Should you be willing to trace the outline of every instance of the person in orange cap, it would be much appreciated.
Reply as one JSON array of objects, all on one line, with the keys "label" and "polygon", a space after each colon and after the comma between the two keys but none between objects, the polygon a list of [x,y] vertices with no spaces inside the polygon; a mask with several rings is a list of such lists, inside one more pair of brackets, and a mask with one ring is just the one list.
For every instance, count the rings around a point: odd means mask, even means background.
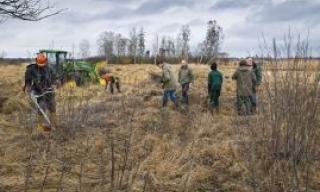
[{"label": "person in orange cap", "polygon": [[[45,113],[49,112],[51,116],[55,116],[56,110],[55,92],[54,87],[56,84],[56,77],[54,71],[49,67],[47,57],[42,53],[38,53],[35,59],[35,63],[33,63],[27,66],[25,74],[25,83],[23,89],[23,91],[31,95],[37,96],[36,100],[39,105]],[[41,127],[46,127],[42,129],[50,129],[51,125],[39,124],[37,125]]]},{"label": "person in orange cap", "polygon": [[101,78],[104,79],[106,84],[105,88],[107,91],[108,87],[108,86],[110,82],[110,90],[111,94],[114,94],[114,85],[116,86],[118,93],[121,93],[120,86],[120,78],[113,75],[112,76],[109,70],[105,70],[101,72]]}]

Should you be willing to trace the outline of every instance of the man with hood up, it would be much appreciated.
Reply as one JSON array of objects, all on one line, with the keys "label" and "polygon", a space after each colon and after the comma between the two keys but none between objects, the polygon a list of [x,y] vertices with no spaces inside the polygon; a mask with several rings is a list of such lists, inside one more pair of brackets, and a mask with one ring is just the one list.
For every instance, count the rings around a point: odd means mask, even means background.
[{"label": "man with hood up", "polygon": [[245,60],[241,60],[239,64],[239,67],[233,75],[231,79],[236,80],[237,84],[237,106],[238,114],[241,115],[250,115],[251,113],[251,101],[250,99],[253,95],[253,87],[256,83],[256,76],[252,70],[252,66],[251,63],[250,63]]}]

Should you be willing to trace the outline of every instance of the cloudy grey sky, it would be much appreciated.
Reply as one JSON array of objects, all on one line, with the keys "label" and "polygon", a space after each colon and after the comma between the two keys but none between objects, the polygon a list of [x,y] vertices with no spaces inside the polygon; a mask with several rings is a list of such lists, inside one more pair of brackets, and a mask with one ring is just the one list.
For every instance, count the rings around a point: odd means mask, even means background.
[{"label": "cloudy grey sky", "polygon": [[29,57],[36,53],[39,48],[51,48],[72,50],[73,44],[77,49],[79,42],[83,39],[89,39],[91,46],[91,52],[94,56],[97,52],[96,44],[99,34],[104,31],[113,31],[128,36],[129,30],[133,27],[139,28],[143,26],[146,32],[147,49],[151,49],[152,42],[156,33],[160,35],[171,36],[175,38],[182,25],[187,24],[191,27],[191,46],[194,51],[198,43],[204,39],[207,21],[215,18],[223,28],[225,35],[222,50],[233,56],[242,57],[250,55],[260,54],[258,38],[264,35],[267,40],[274,37],[280,39],[291,28],[292,33],[306,35],[310,31],[310,42],[314,55],[320,55],[320,0],[54,0],[55,6],[59,8],[68,8],[63,13],[39,22],[30,22],[15,20],[8,20],[0,25],[0,52],[5,51],[8,57]]}]

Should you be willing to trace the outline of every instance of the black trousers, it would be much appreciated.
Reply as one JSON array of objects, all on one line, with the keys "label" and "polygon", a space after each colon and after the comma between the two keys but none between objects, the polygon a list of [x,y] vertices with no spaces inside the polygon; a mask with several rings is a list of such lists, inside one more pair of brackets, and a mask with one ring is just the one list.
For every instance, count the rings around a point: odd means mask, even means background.
[{"label": "black trousers", "polygon": [[[119,94],[120,92],[121,94],[120,83],[120,79],[116,77],[111,77],[110,80],[110,91],[112,95],[114,92],[114,86],[116,86],[116,88]],[[106,89],[108,88],[109,82],[106,82]]]},{"label": "black trousers", "polygon": [[37,101],[40,107],[45,111],[47,111],[51,113],[56,113],[56,107],[55,94],[53,93],[48,93],[43,96],[38,98]]},{"label": "black trousers", "polygon": [[219,98],[221,93],[221,89],[215,89],[211,90],[209,97],[210,95],[210,103],[211,107],[219,107]]}]

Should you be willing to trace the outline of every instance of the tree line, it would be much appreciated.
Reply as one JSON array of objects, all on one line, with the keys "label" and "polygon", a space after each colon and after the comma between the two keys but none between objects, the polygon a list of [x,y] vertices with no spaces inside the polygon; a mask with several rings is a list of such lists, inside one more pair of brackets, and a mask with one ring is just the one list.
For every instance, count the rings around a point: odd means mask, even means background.
[{"label": "tree line", "polygon": [[[99,36],[97,41],[98,51],[98,57],[101,59],[105,59],[108,63],[121,64],[131,64],[154,63],[159,59],[164,59],[169,62],[176,63],[183,59],[190,61],[188,62],[206,63],[209,59],[227,55],[220,53],[221,46],[224,36],[222,27],[218,24],[216,20],[210,20],[207,24],[207,29],[205,39],[197,45],[194,51],[191,51],[190,47],[191,31],[189,25],[183,25],[175,38],[168,36],[160,36],[156,33],[152,43],[151,50],[146,49],[146,41],[145,36],[146,32],[142,26],[139,30],[134,26],[129,32],[129,36],[126,36],[120,33],[109,31],[102,32]],[[90,48],[90,43],[86,40],[82,40],[79,46],[80,54],[81,58],[86,58],[89,56]]]},{"label": "tree line", "polygon": [[[146,50],[145,32],[142,26],[139,31],[134,27],[129,32],[129,36],[111,31],[102,32],[99,36],[97,43],[99,50],[99,57],[103,57],[110,63],[149,63],[156,62],[158,58],[165,59],[169,62],[175,63],[182,59],[184,59],[199,63],[207,62],[211,57],[218,57],[222,41],[224,37],[223,30],[216,20],[210,20],[207,24],[207,31],[205,39],[198,44],[194,52],[190,51],[190,43],[191,31],[189,26],[187,25],[182,26],[176,38],[156,35],[152,44],[152,50]],[[3,0],[0,4],[0,23],[9,18],[13,18],[21,20],[34,21],[38,21],[51,16],[56,15],[62,12],[62,9],[57,10],[49,4],[49,0],[45,3],[40,0]],[[90,55],[90,44],[88,40],[82,40],[79,45],[79,54],[80,58],[88,58]],[[4,58],[5,54],[4,52],[0,54],[0,58]]]}]

